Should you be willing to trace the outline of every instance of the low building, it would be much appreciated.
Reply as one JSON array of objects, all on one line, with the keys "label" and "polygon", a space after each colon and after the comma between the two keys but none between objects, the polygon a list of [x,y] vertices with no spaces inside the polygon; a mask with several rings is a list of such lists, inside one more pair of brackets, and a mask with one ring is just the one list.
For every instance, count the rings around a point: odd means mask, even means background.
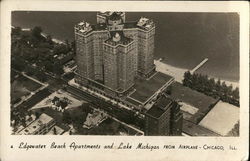
[{"label": "low building", "polygon": [[58,126],[54,126],[54,127],[50,129],[48,133],[45,135],[62,135],[65,131],[61,128]]},{"label": "low building", "polygon": [[199,124],[199,125],[208,129],[218,134],[223,136],[227,136],[230,131],[234,129],[235,125],[238,124],[240,115],[240,111],[239,107],[220,101],[219,101],[209,113],[203,118]]},{"label": "low building", "polygon": [[34,121],[29,125],[18,133],[20,135],[43,135],[49,132],[49,131],[55,124],[55,123],[54,119],[46,114],[42,113],[44,114],[41,114],[39,118]]},{"label": "low building", "polygon": [[68,52],[67,54],[63,54],[55,55],[54,57],[57,62],[60,62],[58,63],[62,65],[63,64],[64,64],[69,61],[73,59],[74,57],[74,53],[72,52]]},{"label": "low building", "polygon": [[50,107],[55,110],[62,112],[67,109],[76,107],[81,106],[83,102],[78,100],[70,95],[70,94],[62,90],[59,90],[51,94],[40,102],[31,108],[34,109],[48,107]]},{"label": "low building", "polygon": [[98,110],[94,110],[92,113],[88,113],[86,120],[84,123],[83,127],[86,128],[90,129],[91,128],[98,125],[103,121],[106,119],[107,119],[107,114],[103,112]]},{"label": "low building", "polygon": [[182,133],[182,113],[180,113],[180,107],[177,102],[172,101],[170,98],[163,94],[156,101],[153,105],[145,114],[146,118],[145,119],[145,135],[154,136],[158,136],[158,135],[162,136],[177,135],[181,135]]}]

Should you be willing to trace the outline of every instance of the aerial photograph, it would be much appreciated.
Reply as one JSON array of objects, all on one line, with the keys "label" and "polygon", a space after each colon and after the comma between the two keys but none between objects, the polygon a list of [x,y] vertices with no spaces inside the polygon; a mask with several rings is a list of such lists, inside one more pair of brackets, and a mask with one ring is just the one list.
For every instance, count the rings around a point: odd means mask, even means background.
[{"label": "aerial photograph", "polygon": [[48,11],[11,11],[11,58],[10,123],[12,135],[93,135],[136,136],[196,136],[239,137],[240,113],[239,82],[240,78],[239,45],[239,14],[232,12],[227,13],[191,12],[134,12],[94,11],[90,12]]}]

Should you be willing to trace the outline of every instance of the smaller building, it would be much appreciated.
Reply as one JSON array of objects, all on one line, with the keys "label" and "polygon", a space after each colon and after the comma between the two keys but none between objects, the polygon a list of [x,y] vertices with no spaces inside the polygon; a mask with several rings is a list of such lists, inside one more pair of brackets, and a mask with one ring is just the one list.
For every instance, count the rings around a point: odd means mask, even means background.
[{"label": "smaller building", "polygon": [[62,54],[56,55],[54,56],[55,60],[56,61],[60,64],[62,64],[60,65],[64,64],[69,61],[73,59],[74,57],[74,53],[70,51],[71,52],[65,53],[67,54]]},{"label": "smaller building", "polygon": [[154,136],[158,136],[158,135],[162,136],[177,135],[181,135],[182,131],[182,115],[180,112],[180,107],[177,102],[172,101],[170,98],[163,94],[157,99],[155,104],[146,112],[145,117],[146,115],[145,122],[145,135]]},{"label": "smaller building", "polygon": [[199,125],[208,129],[218,134],[223,136],[227,136],[230,132],[230,131],[234,129],[235,125],[239,123],[240,110],[239,107],[233,105],[220,101],[219,101],[209,113],[203,118],[199,124]]},{"label": "smaller building", "polygon": [[43,135],[49,132],[49,131],[55,124],[55,123],[54,119],[46,114],[42,113],[44,114],[41,114],[39,118],[34,121],[29,125],[18,133],[20,135]]},{"label": "smaller building", "polygon": [[95,126],[97,126],[103,121],[107,119],[107,114],[102,111],[96,110],[95,109],[92,113],[88,113],[86,120],[84,123],[83,127],[89,129]]},{"label": "smaller building", "polygon": [[45,135],[62,135],[65,131],[61,128],[58,126],[54,126],[54,127],[50,129],[48,133]]}]

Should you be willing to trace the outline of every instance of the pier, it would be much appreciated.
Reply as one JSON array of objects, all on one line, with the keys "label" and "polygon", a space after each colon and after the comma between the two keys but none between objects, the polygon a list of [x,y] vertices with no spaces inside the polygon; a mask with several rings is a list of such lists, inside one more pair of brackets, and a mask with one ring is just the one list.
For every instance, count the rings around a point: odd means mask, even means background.
[{"label": "pier", "polygon": [[192,74],[197,70],[208,61],[208,58],[206,58],[194,68],[189,72]]}]

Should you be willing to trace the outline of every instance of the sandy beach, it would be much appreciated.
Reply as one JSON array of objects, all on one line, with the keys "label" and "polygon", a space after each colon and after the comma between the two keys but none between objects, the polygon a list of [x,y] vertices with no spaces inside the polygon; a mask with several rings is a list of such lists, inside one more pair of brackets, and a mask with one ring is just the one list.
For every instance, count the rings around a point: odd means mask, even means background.
[{"label": "sandy beach", "polygon": [[[189,71],[189,69],[180,68],[172,66],[162,62],[161,61],[159,58],[158,60],[154,60],[154,64],[156,65],[156,71],[166,74],[167,74],[175,78],[176,81],[182,83],[183,77],[184,77],[184,73],[187,71]],[[229,86],[232,85],[233,87],[234,88],[239,87],[239,82],[230,81],[226,80],[222,80],[221,78],[221,82],[225,81],[224,82]],[[217,81],[219,79],[217,78],[213,78]]]}]

